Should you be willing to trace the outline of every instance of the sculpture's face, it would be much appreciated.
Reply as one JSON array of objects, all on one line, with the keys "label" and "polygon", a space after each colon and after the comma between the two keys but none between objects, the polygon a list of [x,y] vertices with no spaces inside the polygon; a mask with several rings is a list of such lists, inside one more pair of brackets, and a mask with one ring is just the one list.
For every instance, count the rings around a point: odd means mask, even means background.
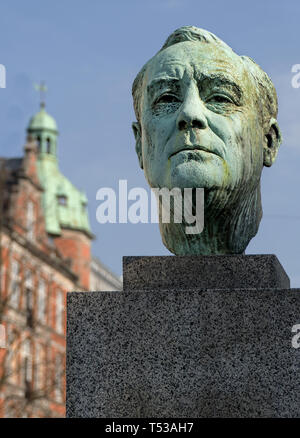
[{"label": "sculpture's face", "polygon": [[197,42],[182,42],[169,47],[155,56],[148,64],[144,79],[140,105],[141,149],[143,166],[147,180],[151,187],[166,187],[170,189],[174,187],[198,187],[231,190],[245,185],[258,186],[263,165],[263,149],[264,133],[256,106],[256,90],[240,58],[235,54],[217,45]]}]

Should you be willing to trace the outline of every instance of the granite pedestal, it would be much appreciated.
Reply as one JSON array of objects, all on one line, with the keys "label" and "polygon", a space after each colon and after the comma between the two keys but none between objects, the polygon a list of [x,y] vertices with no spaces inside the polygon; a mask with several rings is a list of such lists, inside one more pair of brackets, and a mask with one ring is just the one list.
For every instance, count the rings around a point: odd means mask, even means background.
[{"label": "granite pedestal", "polygon": [[300,350],[292,347],[292,327],[300,322],[300,289],[290,289],[288,277],[275,256],[263,255],[259,256],[245,256],[123,257],[124,290],[120,292],[74,292],[68,294],[67,325],[67,417],[127,417],[131,418],[148,417],[198,418],[205,417],[300,417]]}]

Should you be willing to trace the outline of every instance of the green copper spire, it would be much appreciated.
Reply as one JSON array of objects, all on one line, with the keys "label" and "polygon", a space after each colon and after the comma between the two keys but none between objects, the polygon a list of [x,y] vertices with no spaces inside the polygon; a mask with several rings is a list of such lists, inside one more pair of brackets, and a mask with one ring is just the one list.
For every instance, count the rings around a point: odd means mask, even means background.
[{"label": "green copper spire", "polygon": [[57,125],[54,118],[46,112],[44,103],[41,103],[41,107],[39,112],[34,115],[31,119],[28,127],[27,132],[33,135],[36,140],[38,144],[39,154],[50,154],[56,158],[56,150],[58,130],[57,129]]},{"label": "green copper spire", "polygon": [[60,236],[62,228],[68,228],[82,231],[92,236],[90,228],[87,210],[87,199],[84,193],[78,190],[59,170],[57,156],[57,137],[58,133],[57,126],[55,119],[45,111],[45,103],[41,101],[41,107],[39,112],[31,118],[27,130],[36,140],[38,145],[38,158],[37,162],[38,174],[41,183],[44,189],[43,200],[43,206],[45,214],[46,225],[46,229],[49,234]]},{"label": "green copper spire", "polygon": [[46,112],[44,104],[41,104],[41,108],[39,112],[34,116],[31,118],[28,129],[33,130],[47,130],[53,132],[57,134],[58,133],[57,129],[57,125],[55,119],[50,115]]}]

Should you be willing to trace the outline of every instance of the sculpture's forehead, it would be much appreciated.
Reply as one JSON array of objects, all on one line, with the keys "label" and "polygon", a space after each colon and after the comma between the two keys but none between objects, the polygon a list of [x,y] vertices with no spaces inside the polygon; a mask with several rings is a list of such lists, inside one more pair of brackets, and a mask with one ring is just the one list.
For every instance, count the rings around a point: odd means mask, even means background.
[{"label": "sculpture's forehead", "polygon": [[155,55],[148,63],[145,78],[147,83],[156,78],[171,77],[183,78],[186,73],[198,80],[201,80],[201,77],[214,76],[220,74],[235,82],[240,86],[247,89],[249,85],[249,77],[243,63],[238,55],[229,49],[213,43],[193,42],[186,42],[178,43],[167,48]]}]

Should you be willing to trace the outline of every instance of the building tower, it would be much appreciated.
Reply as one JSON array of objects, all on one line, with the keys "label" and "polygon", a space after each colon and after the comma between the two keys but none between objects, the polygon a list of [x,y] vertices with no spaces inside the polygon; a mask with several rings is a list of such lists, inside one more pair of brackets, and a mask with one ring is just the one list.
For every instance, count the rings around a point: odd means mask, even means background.
[{"label": "building tower", "polygon": [[0,325],[5,333],[6,348],[0,348],[0,417],[63,417],[65,413],[65,366],[66,344],[66,292],[77,290],[122,290],[122,282],[95,257],[91,258],[90,251],[92,235],[87,214],[87,198],[60,172],[57,157],[57,144],[58,130],[55,120],[46,112],[44,102],[39,110],[31,119],[27,129],[27,136],[23,155],[18,157],[0,157]]},{"label": "building tower", "polygon": [[57,155],[57,143],[58,131],[56,122],[52,116],[48,114],[45,109],[45,105],[42,101],[39,112],[32,117],[28,126],[27,131],[36,141],[38,146],[37,159],[37,167],[39,180],[44,190],[43,195],[43,207],[45,216],[46,230],[50,240],[65,259],[69,260],[71,270],[78,276],[80,285],[85,291],[89,289],[90,270],[91,256],[90,251],[91,241],[93,237],[90,228],[87,211],[87,199],[84,193],[78,190],[59,170]]}]

